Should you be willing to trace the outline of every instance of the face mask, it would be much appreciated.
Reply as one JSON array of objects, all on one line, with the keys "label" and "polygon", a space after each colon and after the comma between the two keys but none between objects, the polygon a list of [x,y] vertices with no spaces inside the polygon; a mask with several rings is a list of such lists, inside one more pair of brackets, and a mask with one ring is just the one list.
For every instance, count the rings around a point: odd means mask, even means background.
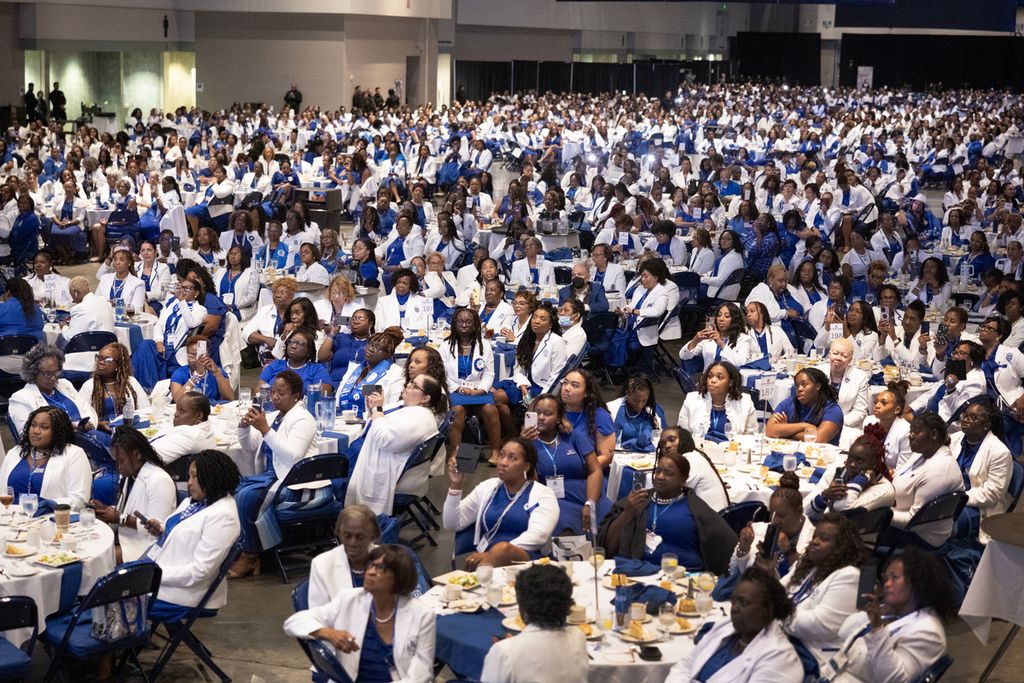
[{"label": "face mask", "polygon": [[572,278],[571,284],[574,289],[583,289],[586,285],[586,281],[582,278],[577,276]]},{"label": "face mask", "polygon": [[561,328],[564,329],[570,327],[572,324],[570,316],[559,316],[558,320]]}]

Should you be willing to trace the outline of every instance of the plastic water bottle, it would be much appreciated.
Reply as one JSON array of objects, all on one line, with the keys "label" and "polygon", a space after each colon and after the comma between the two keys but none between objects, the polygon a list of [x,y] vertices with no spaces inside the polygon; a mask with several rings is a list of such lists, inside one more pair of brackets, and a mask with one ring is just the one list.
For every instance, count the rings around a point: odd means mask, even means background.
[{"label": "plastic water bottle", "polygon": [[115,322],[122,322],[124,319],[126,306],[124,300],[118,297],[115,302]]},{"label": "plastic water bottle", "polygon": [[134,420],[135,412],[135,406],[134,399],[130,391],[126,395],[123,410],[123,419],[125,425],[132,425]]}]

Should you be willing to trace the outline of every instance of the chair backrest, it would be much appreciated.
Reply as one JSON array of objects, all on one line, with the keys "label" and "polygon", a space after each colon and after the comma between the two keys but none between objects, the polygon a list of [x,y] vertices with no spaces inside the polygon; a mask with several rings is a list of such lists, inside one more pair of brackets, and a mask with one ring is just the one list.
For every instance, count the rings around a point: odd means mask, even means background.
[{"label": "chair backrest", "polygon": [[120,565],[107,575],[99,579],[76,609],[76,614],[82,614],[88,610],[128,598],[148,595],[152,597],[158,592],[162,571],[157,563],[147,560],[141,560]]},{"label": "chair backrest", "polygon": [[37,625],[37,609],[35,601],[31,597],[23,596],[5,596],[0,599],[0,632],[12,629],[29,628],[35,629]]},{"label": "chair backrest", "polygon": [[321,454],[302,459],[293,465],[285,479],[279,488],[281,490],[293,485],[322,481],[327,481],[346,478],[348,474],[348,462],[341,454],[334,453],[330,454]]},{"label": "chair backrest", "polygon": [[231,566],[238,558],[242,552],[241,540],[237,540],[229,550],[219,569],[216,576],[202,597],[197,606],[193,609],[192,614],[198,616],[219,586],[224,581]]},{"label": "chair backrest", "polygon": [[14,421],[10,414],[5,416],[5,418],[7,427],[12,437],[13,443],[15,444],[19,443],[21,436],[17,431]]},{"label": "chair backrest", "polygon": [[742,280],[745,273],[745,269],[735,269],[726,279],[719,288],[717,293],[716,298],[728,301],[733,301],[737,299],[740,293]]},{"label": "chair backrest", "polygon": [[967,494],[962,491],[954,491],[940,495],[924,504],[913,516],[905,527],[905,531],[909,532],[915,527],[925,524],[954,519],[960,514],[967,501]]},{"label": "chair backrest", "polygon": [[189,466],[193,457],[191,454],[187,454],[164,466],[166,470],[170,475],[173,481],[178,483],[187,482]]},{"label": "chair backrest", "polygon": [[592,344],[599,343],[608,336],[611,331],[617,329],[619,322],[618,316],[612,312],[603,312],[599,313],[590,313],[581,323],[586,334],[587,334],[588,342]]},{"label": "chair backrest", "polygon": [[917,678],[912,683],[935,683],[940,680],[953,663],[953,659],[948,655],[944,654],[933,664],[927,669]]},{"label": "chair backrest", "polygon": [[116,469],[116,464],[110,452],[106,446],[100,442],[90,433],[76,431],[73,437],[73,443],[83,449],[93,466],[104,469]]},{"label": "chair backrest", "polygon": [[317,640],[306,641],[307,654],[315,668],[334,683],[352,683],[352,680],[329,647],[321,641]]},{"label": "chair backrest", "polygon": [[309,592],[309,579],[306,579],[298,584],[292,593],[293,608],[296,612],[305,610],[309,608],[308,596]]},{"label": "chair backrest", "polygon": [[881,533],[889,527],[893,516],[893,512],[892,508],[886,507],[870,510],[859,508],[855,508],[848,510],[843,513],[854,525],[859,535],[868,535]]},{"label": "chair backrest", "polygon": [[817,329],[807,321],[800,318],[795,318],[790,320],[794,333],[801,339],[813,341],[816,337],[818,333]]},{"label": "chair backrest", "polygon": [[678,272],[670,274],[680,293],[680,300],[684,301],[688,299],[696,299],[700,286],[700,275],[695,272],[688,271],[684,272]]},{"label": "chair backrest", "polygon": [[684,395],[696,390],[696,385],[688,372],[683,367],[677,367],[673,369],[673,375]]},{"label": "chair backrest", "polygon": [[105,346],[113,343],[117,343],[117,338],[114,333],[109,331],[98,330],[78,333],[71,338],[64,347],[64,354],[84,352],[97,352]]},{"label": "chair backrest", "polygon": [[554,269],[555,280],[556,284],[561,286],[570,284],[572,280],[572,271],[570,267],[562,266],[556,266]]},{"label": "chair backrest", "polygon": [[759,501],[746,501],[733,504],[720,511],[719,514],[733,530],[737,534],[749,523],[760,521],[767,521],[768,517],[768,511],[764,504]]},{"label": "chair backrest", "polygon": [[1008,493],[1010,501],[1006,512],[1012,512],[1015,508],[1024,489],[1024,466],[1015,461],[1012,464],[1011,476],[1008,489]]},{"label": "chair backrest", "polygon": [[444,443],[444,438],[439,434],[436,435],[417,445],[410,455],[403,470],[403,474],[420,465],[431,462],[438,451]]},{"label": "chair backrest", "polygon": [[28,335],[5,335],[0,337],[0,356],[20,356],[24,355],[39,342],[34,336]]}]

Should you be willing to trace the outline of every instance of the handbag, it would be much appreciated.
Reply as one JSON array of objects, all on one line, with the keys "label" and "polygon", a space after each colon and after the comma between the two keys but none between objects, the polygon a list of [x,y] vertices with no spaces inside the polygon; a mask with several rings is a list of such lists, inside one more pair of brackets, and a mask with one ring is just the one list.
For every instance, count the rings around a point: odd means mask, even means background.
[{"label": "handbag", "polygon": [[148,617],[145,596],[136,596],[93,608],[91,634],[93,638],[106,642],[113,642],[143,634],[147,628]]}]

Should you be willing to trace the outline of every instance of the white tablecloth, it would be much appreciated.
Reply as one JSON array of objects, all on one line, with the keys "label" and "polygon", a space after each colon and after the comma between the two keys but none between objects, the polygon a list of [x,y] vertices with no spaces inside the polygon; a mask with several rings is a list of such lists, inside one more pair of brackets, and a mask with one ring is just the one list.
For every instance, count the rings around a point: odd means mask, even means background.
[{"label": "white tablecloth", "polygon": [[[62,569],[54,569],[33,563],[38,554],[24,559],[2,558],[0,565],[5,571],[0,577],[0,596],[30,596],[36,603],[40,633],[45,627],[45,619],[59,610]],[[75,553],[85,558],[82,563],[82,577],[78,594],[83,597],[94,585],[96,581],[112,571],[115,565],[113,532],[107,525],[97,521],[92,526],[90,530],[97,538],[90,538],[78,524],[71,525],[71,531],[79,540],[79,548]],[[21,577],[12,576],[10,570],[16,565],[39,568],[39,572],[31,576]],[[28,629],[4,634],[13,642],[19,644],[30,636]],[[59,546],[40,549],[39,555],[60,551]],[[5,534],[10,532],[10,527],[0,527]],[[5,515],[3,522],[9,523],[11,518]]]},{"label": "white tablecloth", "polygon": [[[143,314],[143,316],[136,316],[132,322],[140,327],[144,339],[150,340],[154,338],[155,317],[148,314]],[[46,323],[44,326],[44,335],[47,343],[53,345],[57,345],[60,338],[61,328],[57,323]],[[132,348],[130,341],[130,328],[115,325],[114,332],[118,341],[132,352]]]},{"label": "white tablecloth", "polygon": [[112,211],[111,209],[102,209],[94,207],[89,207],[87,210],[87,219],[89,227],[95,225],[101,221],[107,219],[111,215]]},{"label": "white tablecloth", "polygon": [[991,539],[986,547],[961,607],[959,615],[970,627],[983,645],[987,643],[992,619],[996,618],[1024,626],[1024,593],[1020,590],[1024,581],[1024,547]]}]

